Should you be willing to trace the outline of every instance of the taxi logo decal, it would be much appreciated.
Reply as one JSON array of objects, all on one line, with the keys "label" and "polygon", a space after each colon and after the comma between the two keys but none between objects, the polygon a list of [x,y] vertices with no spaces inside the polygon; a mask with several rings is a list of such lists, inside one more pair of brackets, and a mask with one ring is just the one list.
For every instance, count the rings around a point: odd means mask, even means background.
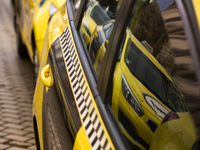
[{"label": "taxi logo decal", "polygon": [[169,113],[169,111],[160,103],[156,100],[150,96],[146,94],[143,94],[144,98],[147,103],[154,111],[156,115],[163,119],[165,115]]},{"label": "taxi logo decal", "polygon": [[88,139],[91,145],[92,149],[101,149],[110,150],[111,146],[108,140],[102,125],[98,116],[95,108],[93,102],[92,104],[92,99],[85,79],[82,71],[80,61],[79,63],[78,57],[73,44],[71,35],[68,26],[60,37],[63,54],[65,61],[66,68],[69,76],[72,88],[76,102],[77,106],[83,125],[83,126],[88,137]]}]

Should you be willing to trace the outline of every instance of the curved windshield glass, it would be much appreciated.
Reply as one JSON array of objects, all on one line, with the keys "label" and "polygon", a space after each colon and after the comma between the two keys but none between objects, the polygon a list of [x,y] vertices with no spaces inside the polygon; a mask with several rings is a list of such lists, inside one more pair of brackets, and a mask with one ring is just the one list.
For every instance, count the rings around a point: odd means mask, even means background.
[{"label": "curved windshield glass", "polygon": [[170,108],[175,111],[186,111],[186,108],[184,104],[183,99],[180,95],[179,91],[175,88],[177,87],[170,82],[167,78],[154,64],[134,43],[129,39],[127,44],[125,56],[125,62],[130,71],[141,83],[159,99],[166,105]]}]

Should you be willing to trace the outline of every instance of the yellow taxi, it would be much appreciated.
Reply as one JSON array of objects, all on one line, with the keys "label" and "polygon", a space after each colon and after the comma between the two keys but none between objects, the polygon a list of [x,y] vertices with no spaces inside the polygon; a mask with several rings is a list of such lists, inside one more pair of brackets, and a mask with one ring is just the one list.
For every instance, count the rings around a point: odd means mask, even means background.
[{"label": "yellow taxi", "polygon": [[[137,149],[149,149],[154,144],[160,142],[156,137],[154,142],[154,137],[160,124],[168,114],[173,111],[184,121],[185,125],[192,127],[190,128],[185,128],[185,135],[192,135],[191,143],[196,143],[198,137],[192,133],[195,129],[192,117],[184,114],[189,114],[186,106],[190,101],[192,95],[188,94],[188,90],[184,90],[192,81],[199,85],[199,79],[192,79],[196,76],[188,76],[184,69],[197,69],[191,73],[199,75],[199,61],[189,61],[197,58],[195,54],[200,50],[198,39],[199,28],[196,29],[197,21],[190,24],[191,20],[185,17],[186,10],[194,10],[191,6],[192,2],[186,1],[190,4],[181,7],[184,3],[177,0],[167,1],[169,0],[140,0],[136,2],[131,0],[116,1],[114,0],[85,1],[81,0],[67,0],[65,4],[60,7],[49,20],[43,47],[39,72],[33,100],[33,121],[36,144],[38,149],[71,149],[75,150],[86,149]],[[104,40],[104,51],[102,57],[90,52],[99,51],[102,44],[98,44],[96,48],[88,45],[85,41],[85,34],[81,31],[85,20],[85,15],[91,4],[98,4],[101,9],[110,19],[99,25],[94,28],[92,39],[98,43],[99,38],[105,38],[102,31],[107,27],[113,27],[110,31],[109,40]],[[98,73],[94,65],[101,58],[101,63]],[[193,67],[182,68],[185,62],[189,63]],[[92,14],[98,14],[98,9],[93,9]],[[195,27],[196,32],[191,32],[191,27]],[[172,138],[172,142],[176,142],[176,138]],[[111,20],[110,13],[113,14]],[[101,15],[97,16],[101,20]],[[113,19],[115,21],[108,22]]]},{"label": "yellow taxi", "polygon": [[102,61],[106,51],[106,49],[108,42],[112,29],[112,28],[114,24],[114,20],[110,20],[108,21],[107,21],[101,25],[96,26],[96,27],[92,35],[91,36],[89,43],[88,52],[93,65],[95,71],[98,77],[102,62]]},{"label": "yellow taxi", "polygon": [[83,36],[83,38],[88,49],[89,49],[89,44],[91,40],[91,37],[96,27],[101,25],[107,21],[111,20],[110,19],[109,17],[103,9],[99,4],[99,2],[94,0],[95,1],[89,1],[89,3],[87,5],[87,10],[84,14],[83,20],[81,26],[81,30],[80,30]]},{"label": "yellow taxi", "polygon": [[132,32],[127,32],[127,37],[125,40],[124,48],[122,51],[121,57],[116,64],[113,80],[113,96],[111,104],[111,107],[118,121],[121,126],[122,130],[126,135],[132,142],[136,141],[148,149],[148,145],[150,145],[152,137],[157,127],[160,123],[166,114],[168,114],[171,110],[179,112],[186,112],[187,110],[184,100],[179,90],[173,80],[167,72],[157,61],[141,43],[130,33]]},{"label": "yellow taxi", "polygon": [[17,39],[17,44],[18,54],[22,57],[24,57],[29,56],[31,61],[34,65],[34,70],[35,80],[36,80],[38,72],[40,60],[41,59],[42,49],[44,39],[49,17],[63,4],[64,4],[65,0],[46,0],[26,1],[20,0],[14,2],[15,11],[14,22],[16,31]]},{"label": "yellow taxi", "polygon": [[158,149],[167,150],[181,150],[183,149],[188,150],[192,150],[199,149],[200,147],[198,147],[199,142],[197,138],[196,132],[193,121],[191,116],[188,112],[184,113],[176,113],[172,111],[166,115],[161,123],[158,127],[152,139],[150,147],[150,150]]},{"label": "yellow taxi", "polygon": [[[147,149],[149,144],[150,145],[153,134],[160,123],[166,114],[168,114],[171,110],[179,112],[186,112],[187,110],[184,100],[184,98],[173,80],[170,75],[158,62],[147,49],[144,45],[137,40],[132,34],[130,30],[127,30],[125,35],[123,39],[123,44],[125,45],[121,46],[120,53],[116,66],[113,79],[113,95],[111,103],[111,107],[125,135],[134,143],[136,142],[134,141],[141,142]],[[114,20],[112,21],[107,21],[103,25],[97,26],[91,38],[90,45],[88,52],[94,68],[97,75],[99,75],[99,71],[101,67],[102,61],[106,51],[106,46],[108,42],[112,28],[114,24]],[[129,128],[127,124],[127,120],[131,121],[130,122]]]}]

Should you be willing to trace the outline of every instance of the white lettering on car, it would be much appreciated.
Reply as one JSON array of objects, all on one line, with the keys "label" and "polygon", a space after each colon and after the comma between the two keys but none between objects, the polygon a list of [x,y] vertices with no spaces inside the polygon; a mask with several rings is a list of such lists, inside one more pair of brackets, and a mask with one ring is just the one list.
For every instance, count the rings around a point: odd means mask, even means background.
[{"label": "white lettering on car", "polygon": [[165,115],[169,113],[169,110],[168,110],[160,103],[156,100],[150,96],[146,94],[143,94],[144,98],[147,103],[154,111],[156,115],[163,119]]}]

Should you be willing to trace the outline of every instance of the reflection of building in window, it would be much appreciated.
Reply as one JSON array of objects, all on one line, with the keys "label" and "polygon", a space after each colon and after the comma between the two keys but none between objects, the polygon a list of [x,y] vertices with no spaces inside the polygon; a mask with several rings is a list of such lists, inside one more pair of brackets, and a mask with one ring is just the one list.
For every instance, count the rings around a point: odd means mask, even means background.
[{"label": "reflection of building in window", "polygon": [[175,5],[176,4],[172,5],[161,14],[158,4],[155,0],[148,1],[139,0],[136,7],[133,12],[131,23],[129,27],[132,33],[152,54],[164,68],[168,70],[169,73],[177,78],[179,83],[178,83],[187,99],[196,100],[200,98],[200,94],[198,86],[195,75],[195,70],[192,58],[191,57],[189,48],[181,19],[180,15]]},{"label": "reflection of building in window", "polygon": [[179,12],[175,5],[172,5],[172,6],[165,10],[163,13],[164,20],[166,25],[166,29],[168,33],[170,46],[173,52],[174,58],[174,63],[175,69],[174,67],[175,74],[177,78],[179,86],[188,101],[194,101],[199,99],[200,97],[199,86],[196,79],[195,72],[194,64],[192,58],[190,54],[190,52],[187,39],[185,33]]},{"label": "reflection of building in window", "polygon": [[[168,64],[168,60],[173,61],[172,59],[171,52],[168,44],[168,36],[164,26],[163,20],[157,2],[153,1],[146,1],[140,0],[139,2],[138,0],[137,8],[134,10],[133,15],[132,22],[130,26],[130,30],[139,41],[151,52],[154,57],[156,57],[159,62],[166,68],[170,71],[171,71],[173,66],[171,66],[172,62]],[[144,41],[146,42],[144,44],[143,40]],[[167,54],[168,56],[165,55]]]},{"label": "reflection of building in window", "polygon": [[165,67],[166,70],[167,68],[168,72],[171,72],[169,73],[173,74],[174,70],[173,54],[171,49],[168,43],[164,43],[166,44],[162,46],[164,47],[161,48],[159,53],[156,57],[156,58],[161,65]]}]

